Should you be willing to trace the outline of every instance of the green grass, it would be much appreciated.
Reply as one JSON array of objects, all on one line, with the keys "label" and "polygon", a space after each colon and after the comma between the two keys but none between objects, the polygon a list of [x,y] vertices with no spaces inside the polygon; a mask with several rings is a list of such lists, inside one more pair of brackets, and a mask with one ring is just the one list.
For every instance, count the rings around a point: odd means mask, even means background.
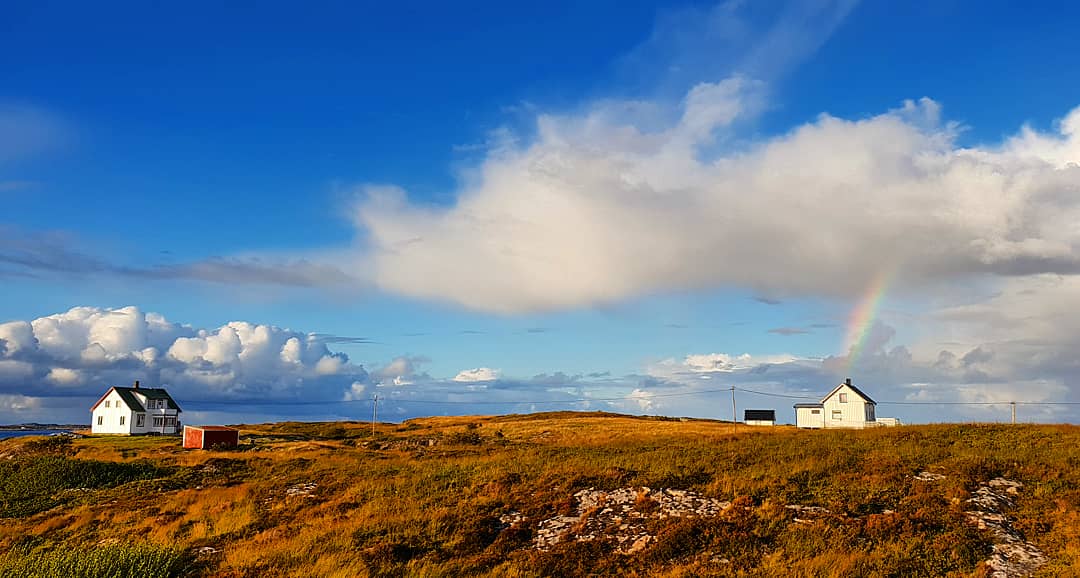
[{"label": "green grass", "polygon": [[30,515],[53,507],[62,502],[56,494],[62,490],[82,488],[91,489],[110,487],[137,480],[145,480],[160,476],[163,470],[149,461],[122,463],[76,459],[54,455],[39,455],[0,462],[0,518],[20,517]]},{"label": "green grass", "polygon": [[174,578],[188,575],[196,570],[192,557],[179,549],[142,544],[136,545],[117,544],[86,549],[72,549],[61,547],[28,549],[18,548],[0,556],[0,578]]}]

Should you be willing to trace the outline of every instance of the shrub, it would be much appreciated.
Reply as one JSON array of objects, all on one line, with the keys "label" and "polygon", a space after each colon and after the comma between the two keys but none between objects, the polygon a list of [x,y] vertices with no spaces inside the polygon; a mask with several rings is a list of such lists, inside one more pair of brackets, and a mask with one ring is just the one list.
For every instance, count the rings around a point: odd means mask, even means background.
[{"label": "shrub", "polygon": [[27,454],[52,455],[69,455],[73,454],[75,450],[72,446],[72,438],[67,435],[55,435],[31,440],[24,444],[23,449]]},{"label": "shrub", "polygon": [[454,432],[447,436],[447,443],[461,445],[480,445],[484,442],[482,436],[474,431],[464,431],[462,432]]},{"label": "shrub", "polygon": [[26,516],[51,508],[59,503],[55,496],[58,491],[66,489],[111,487],[132,481],[152,479],[161,475],[164,471],[147,461],[126,463],[78,460],[60,456],[39,456],[31,458],[0,463],[0,518]]},{"label": "shrub", "polygon": [[190,575],[195,569],[193,557],[179,549],[147,545],[132,545],[119,544],[86,549],[54,548],[50,549],[42,548],[32,550],[16,549],[0,556],[0,578],[121,578],[131,576],[146,578],[171,578]]}]

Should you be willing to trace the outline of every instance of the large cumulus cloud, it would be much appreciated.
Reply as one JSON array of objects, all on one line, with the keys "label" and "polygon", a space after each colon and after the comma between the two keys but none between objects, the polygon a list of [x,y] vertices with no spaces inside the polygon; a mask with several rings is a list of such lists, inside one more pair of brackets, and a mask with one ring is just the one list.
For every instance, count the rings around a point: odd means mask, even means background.
[{"label": "large cumulus cloud", "polygon": [[865,119],[843,119],[825,114],[780,136],[747,142],[736,139],[735,123],[760,109],[760,84],[738,76],[694,86],[674,111],[650,102],[599,102],[580,115],[538,115],[536,139],[524,146],[505,145],[492,150],[449,208],[411,203],[404,192],[393,187],[369,187],[355,215],[367,238],[365,261],[376,283],[386,291],[458,303],[474,309],[510,313],[594,305],[660,291],[739,286],[775,295],[855,296],[886,267],[909,287],[981,276],[997,277],[1051,273],[1072,274],[1080,270],[1080,232],[1072,224],[1080,219],[1080,108],[1069,113],[1049,135],[1026,127],[1001,144],[966,148],[955,144],[962,127],[942,120],[939,104],[926,98]]},{"label": "large cumulus cloud", "polygon": [[345,354],[331,352],[319,336],[271,326],[238,321],[213,329],[199,329],[169,321],[159,314],[142,312],[138,307],[117,308],[77,307],[65,312],[26,321],[14,321],[0,324],[0,393],[31,393],[47,396],[97,395],[110,385],[124,384],[136,378],[149,385],[168,384],[180,397],[199,400],[246,399],[293,399],[304,393],[309,398],[338,398],[343,384],[368,378],[363,367],[351,363]]}]

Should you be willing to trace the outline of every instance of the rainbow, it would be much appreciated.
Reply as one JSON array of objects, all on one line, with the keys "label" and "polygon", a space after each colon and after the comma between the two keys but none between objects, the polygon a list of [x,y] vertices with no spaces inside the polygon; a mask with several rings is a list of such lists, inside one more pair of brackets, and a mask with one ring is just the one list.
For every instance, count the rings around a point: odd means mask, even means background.
[{"label": "rainbow", "polygon": [[871,328],[878,315],[879,309],[889,286],[895,275],[896,267],[879,272],[871,281],[864,294],[850,314],[846,330],[845,347],[847,354],[847,372],[849,375],[864,347]]}]

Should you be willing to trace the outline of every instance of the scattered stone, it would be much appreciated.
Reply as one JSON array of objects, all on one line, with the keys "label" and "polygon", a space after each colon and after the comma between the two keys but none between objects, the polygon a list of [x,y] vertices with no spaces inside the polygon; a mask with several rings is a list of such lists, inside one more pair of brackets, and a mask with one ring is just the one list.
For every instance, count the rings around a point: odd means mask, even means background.
[{"label": "scattered stone", "polygon": [[499,517],[499,531],[516,526],[523,522],[524,516],[521,512],[515,511],[511,511],[505,514],[504,514]]},{"label": "scattered stone", "polygon": [[286,498],[295,497],[311,497],[318,486],[316,483],[309,482],[307,483],[303,483],[292,486],[286,489],[285,494]]},{"label": "scattered stone", "polygon": [[939,481],[946,478],[946,476],[941,474],[933,473],[928,471],[924,471],[913,477],[915,479],[921,481],[930,482]]},{"label": "scattered stone", "polygon": [[213,547],[206,546],[195,549],[195,553],[198,557],[205,558],[213,556],[218,554],[222,551]]},{"label": "scattered stone", "polygon": [[792,504],[790,505],[786,505],[785,508],[789,509],[801,514],[819,515],[823,515],[831,513],[827,508],[816,506],[808,506]]},{"label": "scattered stone", "polygon": [[808,506],[793,504],[784,506],[787,509],[792,510],[796,513],[793,521],[798,524],[813,524],[813,517],[830,514],[831,512],[826,508],[818,506]]},{"label": "scattered stone", "polygon": [[981,529],[988,529],[994,538],[993,553],[986,563],[990,570],[989,578],[1004,578],[1025,577],[1032,574],[1047,561],[1045,555],[1033,544],[1025,540],[1021,534],[1013,528],[1005,511],[1016,506],[1009,495],[1018,495],[1023,483],[1001,478],[996,478],[980,486],[972,497],[965,500],[974,508],[965,512],[969,521]]},{"label": "scattered stone", "polygon": [[573,515],[551,517],[540,522],[535,535],[534,548],[545,551],[563,540],[572,540],[582,542],[591,541],[603,536],[613,539],[617,544],[616,551],[622,553],[635,553],[657,539],[646,531],[647,521],[672,517],[696,517],[713,516],[731,506],[730,502],[709,498],[691,491],[672,489],[653,490],[647,487],[629,487],[608,491],[603,491],[590,488],[573,494],[576,504]]}]

